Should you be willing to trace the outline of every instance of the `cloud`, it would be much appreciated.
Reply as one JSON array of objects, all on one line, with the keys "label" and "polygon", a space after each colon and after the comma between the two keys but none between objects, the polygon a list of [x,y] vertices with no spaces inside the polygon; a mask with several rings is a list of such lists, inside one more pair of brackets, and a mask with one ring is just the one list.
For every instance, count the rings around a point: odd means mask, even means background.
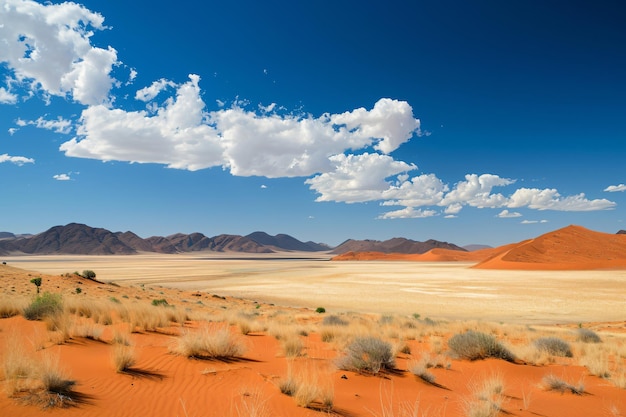
[{"label": "cloud", "polygon": [[517,212],[509,212],[509,210],[505,210],[507,209],[503,210],[497,215],[497,217],[502,218],[513,218],[520,217],[523,215]]},{"label": "cloud", "polygon": [[604,189],[605,192],[622,192],[626,191],[626,185],[624,184],[621,184],[617,185],[611,185]]},{"label": "cloud", "polygon": [[42,92],[47,95],[64,97],[69,94],[73,100],[88,105],[108,102],[108,94],[114,82],[110,75],[113,66],[117,61],[117,52],[112,48],[103,49],[91,46],[90,39],[94,30],[104,30],[104,18],[100,14],[92,12],[80,5],[68,2],[59,4],[42,4],[28,0],[5,0],[0,8],[0,45],[0,63],[4,63],[11,72],[10,82],[22,86],[32,93]]},{"label": "cloud", "polygon": [[31,121],[27,121],[19,118],[16,122],[17,125],[21,127],[28,126],[28,125],[35,126],[42,129],[51,130],[57,133],[68,134],[72,131],[73,125],[71,121],[58,116],[57,120],[47,120],[40,116],[37,120]]},{"label": "cloud", "polygon": [[17,97],[16,95],[9,92],[6,88],[2,87],[0,87],[0,104],[15,104],[17,101]]},{"label": "cloud", "polygon": [[540,224],[547,223],[549,222],[546,220],[539,220],[541,221],[533,220],[524,220],[519,223],[524,224],[537,224],[542,223]]},{"label": "cloud", "polygon": [[514,183],[515,181],[510,179],[502,178],[496,175],[488,174],[477,175],[468,173],[465,177],[466,181],[462,181],[456,184],[455,188],[445,196],[439,205],[444,206],[459,205],[468,205],[479,208],[494,208],[503,206],[507,200],[502,194],[492,194],[491,192],[494,186],[506,186]]},{"label": "cloud", "polygon": [[611,209],[615,207],[616,203],[603,199],[588,200],[583,193],[572,196],[562,197],[556,189],[538,189],[520,188],[510,197],[506,207],[511,208],[526,207],[539,210],[574,211],[591,211]]},{"label": "cloud", "polygon": [[21,166],[27,163],[34,163],[35,161],[34,159],[21,156],[11,156],[7,154],[0,154],[0,163],[8,162]]},{"label": "cloud", "polygon": [[57,174],[53,176],[54,179],[60,181],[67,181],[71,179],[70,175],[63,173],[61,174]]},{"label": "cloud", "polygon": [[267,186],[263,184],[263,186],[262,184],[260,188],[263,189],[267,189]]},{"label": "cloud", "polygon": [[397,219],[404,218],[402,219],[413,218],[423,218],[430,217],[438,215],[438,212],[434,210],[427,210],[415,209],[411,207],[406,207],[406,208],[394,211],[388,212],[383,214],[378,217],[380,219]]},{"label": "cloud", "polygon": [[161,79],[152,83],[151,86],[141,89],[136,92],[135,99],[146,102],[153,100],[159,93],[169,87],[173,88],[177,87],[176,83],[163,79]]},{"label": "cloud", "polygon": [[414,165],[395,160],[387,155],[365,153],[361,155],[347,155],[341,154],[330,157],[329,161],[334,165],[332,169],[305,181],[312,189],[321,195],[315,201],[330,201],[351,203],[381,200],[385,191],[389,190],[393,185],[385,179],[417,168]]}]

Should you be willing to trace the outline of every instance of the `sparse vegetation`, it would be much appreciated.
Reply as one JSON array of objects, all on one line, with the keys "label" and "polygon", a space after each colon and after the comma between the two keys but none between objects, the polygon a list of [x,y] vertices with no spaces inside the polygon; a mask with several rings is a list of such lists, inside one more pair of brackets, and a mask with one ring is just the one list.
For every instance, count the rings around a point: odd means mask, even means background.
[{"label": "sparse vegetation", "polygon": [[494,336],[470,330],[464,333],[455,335],[448,341],[448,345],[454,355],[462,359],[475,360],[490,358],[497,358],[512,362],[516,359],[513,354],[498,341]]},{"label": "sparse vegetation", "polygon": [[197,331],[187,331],[177,338],[170,351],[176,354],[190,358],[211,359],[232,359],[240,357],[246,351],[246,347],[242,340],[237,337],[226,327],[216,328],[210,328],[206,327]]},{"label": "sparse vegetation", "polygon": [[602,341],[598,334],[592,330],[584,328],[580,328],[576,330],[577,336],[577,340],[584,343],[599,343]]},{"label": "sparse vegetation", "polygon": [[338,368],[362,373],[369,373],[376,374],[381,371],[388,370],[392,370],[395,366],[395,359],[393,355],[391,344],[375,337],[357,337],[347,347],[343,357],[338,360]]},{"label": "sparse vegetation", "polygon": [[565,357],[571,357],[573,356],[570,345],[565,341],[559,338],[555,337],[544,337],[538,339],[534,341],[535,346],[540,350],[544,351],[554,356]]},{"label": "sparse vegetation", "polygon": [[316,313],[321,314],[325,313],[326,311],[324,307],[317,307],[315,311]]},{"label": "sparse vegetation", "polygon": [[323,325],[332,326],[346,326],[350,323],[349,322],[336,315],[330,315],[323,318],[322,323]]},{"label": "sparse vegetation", "polygon": [[169,305],[166,299],[153,299],[151,303],[154,306],[167,306]]},{"label": "sparse vegetation", "polygon": [[113,365],[116,372],[121,373],[128,371],[136,363],[136,359],[134,347],[130,345],[122,344],[115,344],[113,347],[112,356],[111,356]]},{"label": "sparse vegetation", "polygon": [[29,320],[40,320],[45,317],[54,315],[62,311],[62,298],[60,294],[56,294],[45,292],[43,294],[36,296],[29,306],[24,309],[24,317]]},{"label": "sparse vegetation", "polygon": [[30,280],[30,283],[34,284],[36,287],[37,294],[41,293],[40,292],[40,288],[42,284],[42,279],[41,277],[37,277]]},{"label": "sparse vegetation", "polygon": [[96,276],[96,274],[94,271],[90,270],[84,270],[82,274],[80,274],[76,273],[76,274],[81,276],[84,278],[92,280],[95,280]]},{"label": "sparse vegetation", "polygon": [[570,392],[577,395],[581,395],[585,392],[585,388],[583,383],[581,382],[576,385],[571,384],[560,378],[559,378],[552,374],[547,374],[542,380],[544,387],[548,390],[555,391],[563,393]]}]

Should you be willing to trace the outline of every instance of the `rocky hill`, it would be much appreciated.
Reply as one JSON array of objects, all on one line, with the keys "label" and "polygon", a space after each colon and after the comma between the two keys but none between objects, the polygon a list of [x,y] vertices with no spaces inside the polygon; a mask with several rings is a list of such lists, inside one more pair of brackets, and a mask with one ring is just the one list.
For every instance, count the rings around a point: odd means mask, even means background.
[{"label": "rocky hill", "polygon": [[320,244],[312,242],[302,242],[286,234],[280,234],[272,236],[264,232],[257,231],[246,236],[248,238],[260,244],[261,245],[273,247],[283,250],[312,252],[317,251],[323,251],[330,250],[330,247]]},{"label": "rocky hill", "polygon": [[465,252],[466,250],[454,244],[439,241],[431,239],[424,242],[416,241],[404,238],[393,238],[385,241],[371,240],[348,240],[343,243],[334,249],[331,253],[336,254],[341,254],[349,252],[372,252],[387,253],[410,254],[423,254],[433,249],[438,248],[461,251]]},{"label": "rocky hill", "polygon": [[201,251],[261,253],[270,253],[276,250],[302,250],[297,248],[306,247],[310,251],[315,250],[313,246],[299,241],[287,235],[277,235],[271,245],[264,244],[245,236],[223,234],[212,237],[208,237],[201,233],[184,234],[180,233],[165,237],[155,236],[144,239],[132,232],[114,232],[101,228],[95,228],[82,224],[73,223],[63,226],[55,226],[44,232],[32,236],[20,237],[8,232],[2,232],[0,239],[0,254],[18,253],[35,254],[73,254],[90,255],[135,254],[140,252],[177,253]]}]

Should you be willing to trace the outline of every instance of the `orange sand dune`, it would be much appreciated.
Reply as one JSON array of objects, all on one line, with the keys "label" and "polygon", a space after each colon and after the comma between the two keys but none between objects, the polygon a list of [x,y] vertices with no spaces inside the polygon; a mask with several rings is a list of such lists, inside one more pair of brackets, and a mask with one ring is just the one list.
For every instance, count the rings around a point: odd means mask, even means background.
[{"label": "orange sand dune", "polygon": [[533,270],[578,270],[621,269],[626,268],[626,234],[610,234],[593,231],[579,226],[573,225],[542,235],[536,238],[495,248],[483,249],[471,252],[466,252],[435,248],[423,254],[388,254],[377,252],[349,252],[335,257],[331,260],[339,260],[369,261],[374,260],[444,262],[479,262],[472,268],[487,269]]},{"label": "orange sand dune", "polygon": [[557,270],[626,269],[626,235],[601,233],[584,228],[580,226],[573,225],[542,235],[534,239],[522,242],[474,266],[474,268],[493,269]]}]

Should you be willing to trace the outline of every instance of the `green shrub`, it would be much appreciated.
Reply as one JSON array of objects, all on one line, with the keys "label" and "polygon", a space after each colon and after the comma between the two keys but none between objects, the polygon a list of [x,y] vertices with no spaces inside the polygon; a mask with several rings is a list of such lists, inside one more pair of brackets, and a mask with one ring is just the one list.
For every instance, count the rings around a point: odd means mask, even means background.
[{"label": "green shrub", "polygon": [[78,286],[75,290],[75,291],[76,294],[80,294],[82,291],[83,290],[79,287]]},{"label": "green shrub", "polygon": [[338,365],[340,369],[358,372],[365,372],[375,374],[385,369],[390,370],[395,367],[395,360],[391,344],[375,337],[357,337],[346,349],[345,356],[339,360]]},{"label": "green shrub", "polygon": [[94,271],[90,270],[84,270],[82,274],[83,277],[87,279],[92,279],[92,280],[96,278],[96,274]]},{"label": "green shrub", "polygon": [[570,345],[565,341],[556,337],[545,337],[537,339],[534,343],[536,347],[540,350],[547,352],[551,355],[563,357],[571,357],[573,356]]},{"label": "green shrub", "polygon": [[323,307],[317,307],[315,311],[317,313],[321,314],[326,312],[325,308]]},{"label": "green shrub", "polygon": [[588,343],[599,343],[601,342],[601,338],[592,330],[583,328],[579,328],[578,330],[577,328],[577,340],[581,342]]},{"label": "green shrub", "polygon": [[45,317],[54,315],[62,311],[62,299],[60,294],[53,294],[45,291],[42,295],[38,295],[24,311],[24,317],[29,320],[40,320]]},{"label": "green shrub", "polygon": [[153,299],[151,303],[154,306],[167,306],[169,305],[167,301],[164,299]]},{"label": "green shrub", "polygon": [[448,345],[452,352],[460,358],[471,360],[485,359],[490,357],[503,359],[511,362],[515,360],[514,355],[499,342],[498,342],[494,336],[487,334],[470,330],[464,333],[455,335],[448,341]]}]

